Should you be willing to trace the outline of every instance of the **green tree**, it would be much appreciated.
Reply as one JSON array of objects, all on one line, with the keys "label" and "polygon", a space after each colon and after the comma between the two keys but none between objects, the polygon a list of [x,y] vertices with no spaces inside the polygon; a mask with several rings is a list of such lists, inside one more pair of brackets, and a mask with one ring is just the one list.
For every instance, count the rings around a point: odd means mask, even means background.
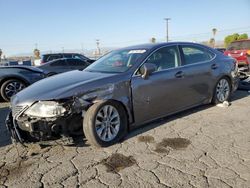
[{"label": "green tree", "polygon": [[248,34],[244,33],[244,34],[239,35],[238,40],[248,39]]},{"label": "green tree", "polygon": [[226,48],[230,43],[231,43],[235,41],[244,39],[248,39],[248,35],[246,33],[239,35],[238,33],[234,33],[234,34],[226,36],[224,40],[224,44]]},{"label": "green tree", "polygon": [[0,49],[0,58],[1,60],[2,53],[2,49]]}]

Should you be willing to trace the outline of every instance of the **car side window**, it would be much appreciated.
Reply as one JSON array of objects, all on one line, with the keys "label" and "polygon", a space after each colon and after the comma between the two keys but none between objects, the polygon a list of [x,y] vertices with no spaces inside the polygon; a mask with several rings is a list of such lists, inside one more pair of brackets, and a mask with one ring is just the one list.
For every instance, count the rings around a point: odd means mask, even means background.
[{"label": "car side window", "polygon": [[74,53],[73,58],[83,60],[87,60],[87,58],[81,55],[75,54]]},{"label": "car side window", "polygon": [[66,58],[72,58],[72,54],[63,54],[63,57]]},{"label": "car side window", "polygon": [[149,57],[145,63],[151,63],[156,65],[157,71],[164,70],[166,69],[178,67],[180,63],[180,60],[178,51],[177,46],[169,46],[171,47],[166,47],[162,48],[155,52]]},{"label": "car side window", "polygon": [[184,65],[188,65],[197,63],[211,60],[215,55],[204,48],[193,46],[182,46],[182,49],[184,57]]},{"label": "car side window", "polygon": [[63,57],[60,55],[50,55],[52,56],[48,56],[50,57],[46,60],[50,61],[61,58]]},{"label": "car side window", "polygon": [[67,64],[65,60],[57,60],[53,62],[52,61],[51,66],[66,66]]}]

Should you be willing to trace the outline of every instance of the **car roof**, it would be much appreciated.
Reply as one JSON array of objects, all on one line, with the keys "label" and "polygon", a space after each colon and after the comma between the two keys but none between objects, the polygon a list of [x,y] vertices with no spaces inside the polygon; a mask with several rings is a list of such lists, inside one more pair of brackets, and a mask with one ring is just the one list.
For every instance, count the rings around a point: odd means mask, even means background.
[{"label": "car roof", "polygon": [[55,59],[47,62],[47,63],[61,60],[72,60],[70,59],[75,60],[79,60],[84,61],[82,59],[76,58],[57,58],[59,59]]},{"label": "car roof", "polygon": [[67,55],[71,54],[74,55],[75,54],[85,56],[83,54],[79,53],[46,53],[41,55],[45,55],[47,56],[52,55]]},{"label": "car roof", "polygon": [[190,42],[163,42],[161,43],[150,43],[138,45],[126,47],[125,48],[121,48],[120,50],[124,50],[128,49],[126,50],[133,49],[151,49],[151,50],[166,46],[171,45],[193,45],[205,47],[210,49],[209,47],[198,43]]}]

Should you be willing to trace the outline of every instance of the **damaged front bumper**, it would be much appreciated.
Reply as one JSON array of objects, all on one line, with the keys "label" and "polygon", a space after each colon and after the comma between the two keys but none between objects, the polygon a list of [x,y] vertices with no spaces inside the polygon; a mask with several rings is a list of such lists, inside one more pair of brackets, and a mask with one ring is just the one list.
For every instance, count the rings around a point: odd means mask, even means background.
[{"label": "damaged front bumper", "polygon": [[[67,104],[69,108],[65,114],[61,116],[53,117],[34,117],[30,116],[25,113],[29,108],[25,108],[25,110],[23,110],[17,115],[15,111],[15,107],[11,108],[14,109],[8,115],[6,119],[6,126],[11,136],[13,142],[22,142],[20,143],[34,142],[47,141],[61,139],[59,138],[71,137],[75,135],[82,135],[83,133],[82,125],[83,119],[82,113],[84,110],[83,106],[82,106],[77,103],[70,103],[72,104]],[[90,103],[85,103],[88,104]]]},{"label": "damaged front bumper", "polygon": [[12,112],[9,112],[9,113],[6,118],[6,121],[5,121],[7,129],[9,132],[11,136],[12,142],[19,142],[23,143],[24,142],[23,137],[23,136],[20,129],[16,124],[14,121],[12,114]]}]

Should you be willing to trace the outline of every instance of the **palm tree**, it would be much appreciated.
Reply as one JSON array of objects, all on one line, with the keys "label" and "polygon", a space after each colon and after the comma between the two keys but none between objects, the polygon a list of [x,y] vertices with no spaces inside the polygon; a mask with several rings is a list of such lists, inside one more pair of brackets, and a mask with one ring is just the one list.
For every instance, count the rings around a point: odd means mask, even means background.
[{"label": "palm tree", "polygon": [[0,48],[0,60],[1,62],[2,51]]},{"label": "palm tree", "polygon": [[156,43],[156,38],[154,37],[153,36],[150,40],[151,43]]},{"label": "palm tree", "polygon": [[214,38],[210,38],[209,43],[210,46],[214,48],[215,46],[215,39]]},{"label": "palm tree", "polygon": [[212,30],[213,35],[214,43],[213,47],[215,47],[215,36],[217,32],[217,30],[218,29],[214,28]]}]

